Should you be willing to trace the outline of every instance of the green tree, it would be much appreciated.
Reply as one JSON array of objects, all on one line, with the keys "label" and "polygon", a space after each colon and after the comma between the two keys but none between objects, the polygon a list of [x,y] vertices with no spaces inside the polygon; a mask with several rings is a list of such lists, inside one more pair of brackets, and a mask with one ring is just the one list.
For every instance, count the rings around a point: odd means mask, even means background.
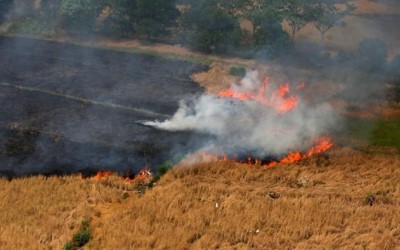
[{"label": "green tree", "polygon": [[62,0],[61,5],[60,12],[62,16],[62,20],[63,28],[72,33],[86,34],[94,31],[96,26],[96,20],[100,13],[103,9],[105,5],[105,0],[89,0]]},{"label": "green tree", "polygon": [[12,0],[0,0],[0,23],[1,23],[5,20],[6,16],[11,9],[13,5],[14,1]]},{"label": "green tree", "polygon": [[109,14],[103,24],[102,31],[110,35],[114,35],[123,37],[127,37],[130,35],[134,34],[135,30],[134,27],[136,20],[137,5],[136,0],[107,0],[106,6],[108,7]]},{"label": "green tree", "polygon": [[309,6],[308,8],[309,1],[305,0],[287,0],[284,6],[282,11],[284,18],[287,22],[289,25],[291,29],[291,38],[293,42],[295,35],[295,34],[308,24],[312,19],[311,18],[311,14],[309,11]]},{"label": "green tree", "polygon": [[41,0],[40,3],[39,15],[42,22],[49,23],[54,22],[52,23],[57,23],[56,19],[57,20],[61,5],[62,0]]},{"label": "green tree", "polygon": [[321,40],[322,42],[327,31],[336,26],[344,26],[345,24],[344,22],[340,21],[343,17],[351,13],[355,8],[355,5],[346,3],[346,9],[342,10],[337,7],[331,0],[314,0],[310,7],[309,11],[311,15],[312,22],[320,34]]},{"label": "green tree", "polygon": [[180,13],[176,8],[175,0],[137,0],[136,9],[136,28],[137,32],[143,34],[147,35],[147,38],[156,37],[162,34],[168,34],[168,29],[176,25],[176,20]]},{"label": "green tree", "polygon": [[251,8],[247,7],[246,18],[251,21],[253,28],[253,38],[256,45],[271,45],[283,43],[287,40],[287,35],[285,31],[283,31],[281,24],[283,20],[283,16],[282,11],[283,6],[281,2],[271,1],[265,1],[260,1]]},{"label": "green tree", "polygon": [[184,29],[188,30],[191,40],[191,44],[193,48],[206,52],[222,52],[227,50],[228,46],[233,45],[238,45],[241,37],[241,32],[239,22],[236,17],[228,13],[218,6],[217,1],[200,1],[192,5],[189,11],[185,13],[182,23],[184,23]]}]

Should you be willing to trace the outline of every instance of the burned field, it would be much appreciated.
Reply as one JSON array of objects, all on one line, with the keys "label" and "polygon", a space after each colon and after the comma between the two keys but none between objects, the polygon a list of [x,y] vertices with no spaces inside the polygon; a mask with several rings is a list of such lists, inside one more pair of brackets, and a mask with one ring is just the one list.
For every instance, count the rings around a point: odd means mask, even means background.
[{"label": "burned field", "polygon": [[192,73],[205,70],[205,67],[181,61],[168,60],[146,55],[130,53],[123,53],[59,43],[20,38],[0,38],[0,110],[0,176],[15,176],[35,174],[60,174],[78,172],[88,172],[106,169],[117,171],[137,171],[147,164],[154,167],[178,153],[183,153],[197,135],[186,132],[168,132],[141,125],[138,121],[147,120],[163,120],[171,116],[177,110],[179,100],[201,93],[202,89],[189,79]]}]

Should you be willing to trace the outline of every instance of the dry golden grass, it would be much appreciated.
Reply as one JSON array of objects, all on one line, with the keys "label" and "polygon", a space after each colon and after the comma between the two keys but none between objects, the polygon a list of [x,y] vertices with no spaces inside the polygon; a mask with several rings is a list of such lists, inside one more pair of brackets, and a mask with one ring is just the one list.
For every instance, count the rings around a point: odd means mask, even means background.
[{"label": "dry golden grass", "polygon": [[211,65],[209,70],[205,72],[198,73],[191,76],[192,80],[196,82],[205,89],[208,93],[217,93],[223,89],[229,87],[232,83],[236,82],[240,79],[229,74],[229,66],[217,63]]},{"label": "dry golden grass", "polygon": [[[214,248],[231,249],[294,249],[326,248],[375,249],[396,249],[400,244],[400,160],[398,155],[371,155],[353,151],[349,149],[336,149],[325,155],[313,158],[295,165],[288,165],[265,169],[260,167],[242,165],[228,162],[204,163],[188,167],[180,166],[168,173],[154,189],[150,190],[142,197],[129,197],[121,210],[111,206],[112,213],[108,212],[107,216],[97,228],[90,247],[94,249],[210,249]],[[372,207],[364,201],[369,192],[377,198]],[[268,197],[269,192],[279,193],[280,197],[274,200]]]},{"label": "dry golden grass", "polygon": [[88,218],[97,213],[95,207],[101,204],[112,202],[122,196],[124,185],[114,181],[113,185],[109,185],[108,181],[97,181],[89,179],[83,179],[79,176],[61,177],[48,177],[37,176],[33,177],[16,179],[9,181],[5,179],[0,179],[0,205],[1,209],[0,218],[0,249],[61,249],[66,242],[71,239],[72,235],[78,231],[82,220]]},{"label": "dry golden grass", "polygon": [[[90,220],[93,237],[85,249],[250,249],[309,249],[313,248],[324,249],[400,249],[400,159],[398,154],[367,154],[347,148],[336,148],[327,153],[296,164],[267,168],[224,162],[201,163],[190,166],[178,166],[166,174],[154,188],[146,191],[144,195],[136,195],[130,184],[115,176],[111,176],[104,180],[83,179],[79,176],[63,177],[34,177],[0,181],[0,249],[60,249],[79,229],[81,221],[86,218]],[[376,197],[373,206],[369,206],[365,200],[369,192]],[[268,198],[269,191],[280,195],[277,199]],[[124,193],[129,193],[129,197],[122,198]]]}]

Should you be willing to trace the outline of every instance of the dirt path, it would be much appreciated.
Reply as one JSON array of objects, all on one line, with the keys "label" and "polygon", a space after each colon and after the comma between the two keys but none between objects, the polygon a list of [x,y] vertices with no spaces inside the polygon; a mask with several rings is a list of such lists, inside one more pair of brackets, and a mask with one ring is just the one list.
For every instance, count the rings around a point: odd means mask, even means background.
[{"label": "dirt path", "polygon": [[214,62],[228,64],[241,65],[249,67],[254,67],[258,63],[257,60],[252,60],[235,57],[226,57],[214,55],[210,55],[198,52],[194,52],[180,45],[172,45],[157,43],[146,45],[141,42],[137,39],[122,40],[114,39],[107,39],[87,40],[72,38],[58,38],[54,39],[50,39],[60,42],[63,42],[92,47],[96,47],[114,50],[119,50],[129,52],[138,52],[146,54],[152,54],[170,59],[181,59],[208,64]]}]

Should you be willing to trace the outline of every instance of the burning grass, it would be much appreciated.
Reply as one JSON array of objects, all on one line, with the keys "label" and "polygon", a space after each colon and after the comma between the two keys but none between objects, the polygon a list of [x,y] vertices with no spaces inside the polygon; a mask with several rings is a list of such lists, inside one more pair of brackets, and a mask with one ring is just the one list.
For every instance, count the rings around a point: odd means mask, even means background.
[{"label": "burning grass", "polygon": [[79,230],[82,219],[91,220],[90,229],[92,239],[87,246],[94,249],[172,248],[177,249],[189,248],[200,249],[221,248],[256,249],[296,248],[307,249],[323,245],[332,248],[368,248],[391,249],[400,244],[400,232],[398,226],[400,222],[400,183],[400,161],[397,155],[368,154],[350,149],[337,147],[327,152],[293,164],[285,164],[272,168],[221,161],[196,164],[190,167],[180,165],[166,173],[154,187],[141,196],[133,195],[125,186],[127,182],[122,178],[111,174],[99,180],[77,176],[47,178],[39,176],[10,180],[0,179],[0,203],[2,210],[0,217],[0,249],[24,249],[61,248]]},{"label": "burning grass", "polygon": [[[298,248],[307,249],[318,246],[324,246],[333,248],[358,247],[389,249],[397,246],[400,242],[398,225],[400,221],[399,204],[400,187],[397,181],[400,177],[399,158],[379,155],[371,155],[353,151],[349,149],[336,149],[324,156],[312,158],[298,164],[266,169],[255,167],[249,167],[230,162],[203,163],[190,167],[177,167],[167,174],[154,189],[141,198],[136,197],[129,200],[125,210],[117,210],[104,221],[93,240],[93,247],[98,249],[159,248],[174,248],[182,249],[191,247],[195,249],[219,248],[256,249]],[[375,200],[371,207],[365,200],[367,194],[374,194]],[[279,194],[273,197],[269,193]],[[175,235],[172,242],[170,236]]]}]

